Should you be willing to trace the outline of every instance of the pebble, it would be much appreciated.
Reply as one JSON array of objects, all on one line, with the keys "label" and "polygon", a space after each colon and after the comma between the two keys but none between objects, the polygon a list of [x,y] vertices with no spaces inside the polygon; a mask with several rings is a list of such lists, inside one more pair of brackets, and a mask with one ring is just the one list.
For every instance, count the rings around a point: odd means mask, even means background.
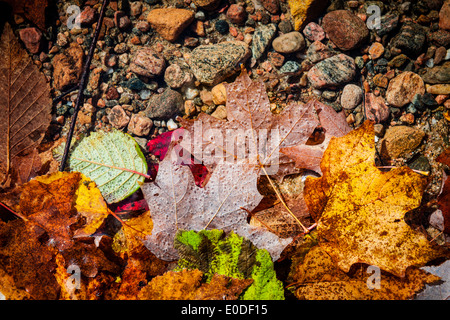
[{"label": "pebble", "polygon": [[314,22],[311,22],[307,24],[303,30],[303,33],[308,40],[313,41],[321,41],[326,38],[325,37],[325,33],[322,27],[318,24]]},{"label": "pebble", "polygon": [[165,71],[164,75],[164,79],[168,86],[174,89],[176,89],[180,88],[192,79],[192,75],[191,75],[180,67],[178,64],[171,64]]},{"label": "pebble", "polygon": [[193,2],[197,7],[210,11],[217,9],[220,4],[221,1],[219,0],[193,0]]},{"label": "pebble", "polygon": [[386,106],[384,98],[380,96],[376,96],[372,93],[365,93],[365,115],[367,119],[372,121],[375,123],[380,123],[388,120],[390,114],[390,110],[388,106]]},{"label": "pebble", "polygon": [[415,73],[407,71],[400,74],[390,81],[388,88],[386,92],[386,100],[391,106],[398,107],[402,107],[412,101],[412,100],[416,94],[421,94],[425,93],[425,86],[423,81],[421,77]]},{"label": "pebble", "polygon": [[382,44],[378,42],[374,42],[369,48],[369,54],[371,58],[372,59],[374,60],[379,58],[383,55],[384,51],[385,50],[383,45]]},{"label": "pebble", "polygon": [[389,81],[389,79],[383,74],[379,73],[374,76],[372,80],[374,85],[378,87],[385,88],[387,88]]},{"label": "pebble", "polygon": [[165,61],[163,56],[152,49],[147,47],[145,47],[138,50],[132,58],[129,68],[131,72],[133,72],[138,75],[149,77],[151,78],[161,74],[165,68]]},{"label": "pebble", "polygon": [[167,122],[167,125],[166,123],[168,130],[170,130],[171,131],[177,129],[178,127],[178,126],[173,119],[169,119]]},{"label": "pebble", "polygon": [[292,31],[292,25],[289,19],[285,19],[287,20],[282,20],[278,25],[279,30],[283,33],[287,33]]},{"label": "pebble", "polygon": [[19,36],[22,41],[27,49],[29,51],[33,54],[37,54],[40,50],[42,37],[42,32],[38,29],[34,27],[29,27],[31,28],[25,28],[20,30],[19,32]]},{"label": "pebble", "polygon": [[405,64],[409,59],[405,54],[400,54],[392,59],[392,60],[388,62],[388,66],[390,67],[399,68]]},{"label": "pebble", "polygon": [[450,61],[448,61],[443,64],[439,66],[435,66],[431,69],[427,69],[425,73],[421,75],[422,79],[427,83],[434,84],[446,83],[450,83]]},{"label": "pebble", "polygon": [[68,39],[65,34],[60,32],[60,33],[57,34],[57,38],[56,43],[58,46],[63,47],[67,45],[69,40]]},{"label": "pebble", "polygon": [[369,31],[364,22],[357,16],[346,10],[338,10],[327,13],[322,20],[322,26],[331,41],[340,49],[344,51],[355,49],[363,44],[369,38]]},{"label": "pebble", "polygon": [[277,52],[285,54],[288,54],[302,50],[306,44],[302,34],[296,31],[294,31],[289,33],[283,34],[273,40],[272,45],[273,49]]},{"label": "pebble", "polygon": [[93,24],[97,19],[97,11],[93,8],[87,5],[75,19],[75,23],[78,23],[82,25],[80,26],[89,26]]},{"label": "pebble", "polygon": [[212,86],[222,81],[240,69],[239,66],[243,63],[250,57],[251,53],[246,43],[239,41],[228,41],[217,44],[202,45],[195,48],[192,52],[188,62],[192,72],[201,83]]},{"label": "pebble", "polygon": [[358,86],[354,84],[347,84],[344,88],[342,92],[341,99],[341,105],[344,109],[348,109],[349,110],[353,109],[361,103],[363,96],[363,90]]},{"label": "pebble", "polygon": [[312,20],[316,19],[319,15],[323,14],[325,8],[326,8],[328,1],[318,0],[301,0],[299,1],[289,1],[289,6],[291,15],[294,21],[294,29],[298,31],[302,29],[305,25]]},{"label": "pebble", "polygon": [[442,60],[443,61],[446,56],[447,52],[447,50],[444,46],[440,46],[440,47],[436,49],[434,57],[434,61],[435,65],[439,64]]},{"label": "pebble", "polygon": [[112,108],[110,113],[107,116],[109,122],[114,128],[119,129],[123,128],[127,126],[130,120],[130,118],[127,114],[125,110],[119,105],[117,105]]},{"label": "pebble", "polygon": [[280,72],[283,73],[295,73],[300,71],[301,69],[301,67],[299,63],[295,61],[289,60],[290,61],[286,61],[286,63],[280,68]]},{"label": "pebble", "polygon": [[175,41],[178,37],[184,30],[194,19],[194,13],[191,11],[186,9],[170,8],[159,8],[151,10],[147,16],[147,20],[150,24],[153,29],[165,39],[171,42]]},{"label": "pebble", "polygon": [[378,36],[383,36],[387,34],[396,28],[398,24],[399,18],[399,16],[391,13],[390,14],[384,15],[380,18],[380,28],[375,29],[375,33],[376,32]]},{"label": "pebble", "polygon": [[212,88],[211,91],[212,97],[212,101],[217,105],[224,105],[226,102],[226,88],[224,84],[222,83],[220,83]]},{"label": "pebble", "polygon": [[226,15],[229,21],[235,24],[239,25],[244,24],[247,18],[247,13],[243,6],[236,4],[231,4],[227,11]]},{"label": "pebble", "polygon": [[337,55],[326,59],[318,63],[308,71],[308,79],[311,84],[314,88],[334,88],[346,83],[350,82],[354,77],[356,73],[356,66],[352,58],[344,54],[339,54]]},{"label": "pebble", "polygon": [[223,105],[218,105],[214,112],[210,115],[216,118],[221,120],[225,120],[227,117],[227,111],[225,106]]},{"label": "pebble", "polygon": [[275,35],[276,31],[276,24],[269,24],[267,25],[261,25],[256,28],[252,38],[252,46],[251,50],[252,54],[252,64],[253,66],[256,62],[263,54]]},{"label": "pebble", "polygon": [[227,21],[223,20],[219,20],[215,23],[215,27],[216,31],[220,33],[221,34],[227,34],[229,31],[229,25]]},{"label": "pebble", "polygon": [[128,131],[133,134],[137,136],[145,136],[149,134],[151,129],[153,125],[153,123],[151,119],[140,113],[136,113],[138,114],[132,114],[131,118],[128,124]]},{"label": "pebble", "polygon": [[397,126],[389,127],[380,143],[380,152],[382,159],[388,161],[393,159],[409,157],[410,153],[414,151],[420,144],[425,136],[424,132],[418,129],[408,126],[399,125],[401,126]]},{"label": "pebble", "polygon": [[275,15],[279,12],[280,8],[280,5],[279,0],[261,0],[261,3],[264,8],[273,15]]},{"label": "pebble", "polygon": [[131,24],[131,22],[128,16],[122,11],[116,11],[114,15],[114,22],[117,28],[121,29],[119,30],[124,30],[128,28]]},{"label": "pebble", "polygon": [[152,119],[166,119],[170,118],[176,114],[181,114],[184,110],[184,105],[183,96],[178,92],[169,88],[162,93],[153,95],[149,100],[147,107],[144,112],[146,116]]},{"label": "pebble", "polygon": [[306,52],[306,58],[312,63],[316,63],[320,61],[324,60],[338,54],[338,52],[337,52],[328,46],[319,41],[314,41],[309,47]]},{"label": "pebble", "polygon": [[426,89],[427,93],[429,93],[437,95],[445,95],[450,94],[450,84],[437,84],[435,85],[427,86]]},{"label": "pebble", "polygon": [[440,12],[439,13],[439,28],[442,29],[446,30],[450,30],[450,3],[449,1],[445,1],[441,8]]},{"label": "pebble", "polygon": [[415,23],[407,22],[401,28],[398,34],[394,36],[391,40],[389,44],[391,48],[395,50],[399,50],[399,52],[404,53],[408,55],[416,55],[420,53],[426,41],[426,34],[425,29],[421,26]]}]

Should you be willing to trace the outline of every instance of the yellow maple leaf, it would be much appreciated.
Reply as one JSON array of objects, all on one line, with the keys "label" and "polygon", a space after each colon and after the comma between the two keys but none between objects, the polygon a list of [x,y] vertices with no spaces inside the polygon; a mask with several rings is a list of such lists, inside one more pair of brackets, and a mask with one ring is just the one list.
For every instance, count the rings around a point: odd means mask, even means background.
[{"label": "yellow maple leaf", "polygon": [[353,264],[361,262],[376,266],[395,275],[403,277],[407,267],[422,265],[442,255],[442,250],[433,246],[421,232],[412,229],[404,220],[405,213],[419,206],[426,183],[424,177],[407,167],[396,168],[388,172],[381,172],[374,164],[375,150],[373,124],[367,121],[363,126],[340,138],[332,139],[324,155],[321,165],[323,176],[319,178],[308,177],[305,183],[305,199],[314,218],[320,217],[318,227],[319,244],[337,263],[342,270],[348,272]]}]

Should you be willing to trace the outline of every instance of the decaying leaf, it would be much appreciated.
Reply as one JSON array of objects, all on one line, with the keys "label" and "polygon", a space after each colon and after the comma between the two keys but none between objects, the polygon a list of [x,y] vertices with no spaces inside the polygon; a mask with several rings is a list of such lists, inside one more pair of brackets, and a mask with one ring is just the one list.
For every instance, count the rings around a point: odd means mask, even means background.
[{"label": "decaying leaf", "polygon": [[250,241],[232,232],[226,236],[222,230],[203,230],[199,232],[189,231],[179,231],[174,242],[174,247],[178,250],[180,257],[176,270],[191,269],[198,269],[203,272],[208,281],[217,274],[240,279],[251,279],[253,282],[240,297],[240,299],[247,300],[284,300],[284,289],[281,281],[277,279],[272,261],[270,256],[266,250],[257,249]]},{"label": "decaying leaf", "polygon": [[320,163],[324,153],[332,137],[341,137],[350,132],[351,130],[346,120],[345,114],[343,112],[337,113],[333,108],[314,99],[312,99],[306,105],[312,105],[317,112],[321,126],[325,132],[325,139],[319,144],[312,145],[310,144],[303,144],[281,148],[280,152],[295,160],[295,166],[297,167],[311,170],[321,174]]},{"label": "decaying leaf", "polygon": [[397,276],[405,276],[406,269],[410,266],[420,266],[440,256],[443,252],[433,246],[421,232],[412,229],[404,220],[405,213],[419,206],[426,183],[424,178],[407,167],[399,167],[387,172],[381,172],[374,164],[374,137],[373,124],[367,121],[363,126],[340,138],[332,138],[320,165],[324,176],[320,178],[307,177],[305,184],[305,198],[311,213],[320,218],[317,227],[320,245],[336,262],[343,271],[348,272],[353,264],[361,262],[376,266]]},{"label": "decaying leaf", "polygon": [[186,135],[183,136],[182,146],[197,159],[212,168],[219,162],[235,163],[243,159],[248,160],[249,165],[256,166],[259,171],[263,168],[270,174],[281,178],[288,174],[296,172],[293,161],[279,152],[280,148],[298,145],[305,143],[318,125],[318,120],[313,107],[309,105],[289,103],[280,114],[275,114],[270,111],[270,104],[263,81],[252,81],[247,74],[246,69],[242,69],[241,73],[232,84],[226,84],[227,98],[226,105],[228,121],[223,121],[202,112],[196,121],[180,119],[181,123],[186,130]]},{"label": "decaying leaf", "polygon": [[256,183],[258,176],[257,169],[245,163],[218,163],[205,188],[196,187],[191,171],[185,166],[177,164],[179,158],[170,151],[160,164],[157,177],[154,182],[143,184],[142,191],[149,206],[153,224],[152,234],[146,239],[145,244],[158,258],[169,261],[176,260],[178,256],[177,252],[173,247],[173,243],[177,230],[181,229],[186,230],[221,229],[227,232],[232,230],[238,234],[250,240],[256,247],[267,249],[274,260],[278,259],[282,251],[292,239],[282,239],[262,228],[249,226],[246,220],[248,212],[258,205],[262,197],[257,190]]},{"label": "decaying leaf", "polygon": [[139,293],[139,299],[144,300],[232,300],[236,300],[243,290],[251,284],[252,280],[246,279],[236,279],[216,274],[209,283],[202,283],[203,272],[196,270],[189,270],[185,269],[179,272],[170,271],[161,276],[154,277]]},{"label": "decaying leaf", "polygon": [[17,157],[25,155],[37,147],[43,138],[51,119],[52,102],[50,96],[50,87],[45,78],[16,38],[10,25],[6,23],[3,30],[0,43],[0,53],[2,57],[0,61],[0,112],[2,116],[0,122],[0,157],[0,176],[1,184],[5,183],[11,171],[12,162],[17,160]]},{"label": "decaying leaf", "polygon": [[373,270],[369,269],[367,265],[358,265],[350,272],[346,273],[339,269],[335,264],[332,259],[320,246],[316,246],[309,251],[302,263],[297,265],[294,271],[295,290],[295,294],[298,299],[315,300],[404,300],[411,299],[416,293],[424,288],[426,284],[433,284],[439,282],[440,278],[417,268],[412,267],[407,269],[404,278],[400,278],[381,270],[378,283],[374,283]]},{"label": "decaying leaf", "polygon": [[12,5],[13,13],[21,15],[28,19],[34,23],[42,30],[46,30],[45,17],[45,11],[48,4],[48,0],[35,0],[31,1],[25,0],[3,0]]},{"label": "decaying leaf", "polygon": [[[450,234],[450,184],[447,174],[443,171],[443,185],[440,193],[438,197],[438,203],[444,217],[444,232]],[[437,157],[436,161],[440,162],[450,167],[450,148],[448,148]]]}]

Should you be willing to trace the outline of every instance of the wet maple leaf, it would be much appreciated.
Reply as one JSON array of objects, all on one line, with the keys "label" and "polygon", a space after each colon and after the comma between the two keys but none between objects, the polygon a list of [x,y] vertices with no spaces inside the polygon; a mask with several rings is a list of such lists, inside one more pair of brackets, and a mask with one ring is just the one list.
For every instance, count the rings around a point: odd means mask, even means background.
[{"label": "wet maple leaf", "polygon": [[252,81],[244,68],[241,73],[234,82],[226,85],[226,105],[228,121],[220,120],[202,112],[195,121],[179,119],[186,132],[183,136],[182,146],[198,160],[203,162],[207,167],[212,169],[220,161],[232,163],[245,159],[248,163],[269,174],[281,178],[288,174],[296,172],[293,161],[279,152],[280,148],[298,145],[305,143],[319,123],[314,109],[311,105],[299,103],[289,103],[280,114],[271,113],[269,100],[263,81]]},{"label": "wet maple leaf", "polygon": [[312,145],[310,144],[302,144],[294,146],[281,148],[280,152],[295,160],[295,166],[297,167],[311,170],[321,174],[320,163],[324,153],[332,137],[340,137],[350,132],[351,130],[346,120],[345,114],[343,112],[337,113],[333,108],[314,99],[312,99],[306,105],[312,105],[317,112],[322,129],[325,131],[325,139],[319,144]]},{"label": "wet maple leaf", "polygon": [[294,274],[293,279],[296,287],[295,294],[298,299],[315,300],[405,300],[413,298],[414,295],[425,287],[425,284],[433,284],[439,282],[440,278],[417,268],[412,267],[407,269],[404,278],[400,278],[381,270],[380,277],[380,287],[377,289],[369,289],[368,282],[372,282],[369,278],[373,273],[367,271],[367,265],[358,265],[352,272],[346,273],[339,269],[333,261],[331,256],[326,253],[320,246],[316,246],[307,253],[302,262],[295,267],[293,271]]},{"label": "wet maple leaf", "polygon": [[311,213],[320,218],[317,227],[320,245],[337,263],[340,268],[347,273],[353,264],[361,262],[377,266],[398,276],[404,276],[406,268],[410,266],[420,266],[442,255],[442,250],[433,247],[423,233],[412,229],[404,220],[405,213],[419,206],[426,183],[424,177],[407,167],[400,167],[387,172],[381,172],[374,164],[374,138],[373,123],[367,121],[359,128],[340,138],[332,138],[320,165],[324,176],[320,178],[307,177],[304,190],[305,198]]},{"label": "wet maple leaf", "polygon": [[236,279],[221,275],[215,274],[209,283],[202,283],[203,273],[197,269],[191,270],[185,269],[179,272],[170,271],[161,276],[154,277],[139,293],[139,299],[144,300],[237,300],[238,296],[254,281],[250,279]]},{"label": "wet maple leaf", "polygon": [[[447,174],[443,171],[443,185],[440,193],[438,197],[438,203],[444,217],[444,232],[449,233],[450,235],[450,184]],[[450,168],[450,148],[448,148],[437,157],[435,160],[446,165]]]},{"label": "wet maple leaf", "polygon": [[256,183],[258,176],[256,168],[249,165],[245,162],[241,164],[219,163],[216,167],[205,187],[201,188],[195,185],[193,176],[190,170],[185,166],[178,164],[178,157],[171,153],[160,164],[158,174],[154,182],[143,184],[142,190],[149,207],[153,223],[153,229],[151,235],[145,240],[145,244],[158,258],[169,261],[178,259],[178,253],[173,247],[173,243],[177,229],[199,231],[203,229],[221,229],[227,232],[232,230],[239,235],[253,242],[256,247],[267,249],[274,260],[278,259],[281,252],[291,239],[281,239],[265,229],[248,225],[247,220],[248,212],[258,205],[262,197],[257,189]]}]

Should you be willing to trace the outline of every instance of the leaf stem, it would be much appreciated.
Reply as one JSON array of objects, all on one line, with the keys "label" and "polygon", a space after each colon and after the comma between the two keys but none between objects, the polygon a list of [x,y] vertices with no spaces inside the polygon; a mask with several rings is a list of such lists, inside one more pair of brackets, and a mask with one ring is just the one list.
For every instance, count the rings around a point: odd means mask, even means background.
[{"label": "leaf stem", "polygon": [[97,24],[86,61],[78,88],[78,93],[70,127],[68,132],[67,137],[65,148],[61,162],[59,170],[64,171],[65,166],[68,156],[70,148],[72,138],[75,127],[76,122],[81,103],[84,99],[84,95],[83,93],[88,81],[90,72],[90,67],[91,63],[99,36],[107,4],[109,3],[109,0],[103,0],[99,18]]},{"label": "leaf stem", "polygon": [[22,215],[14,211],[7,206],[1,202],[0,201],[0,205],[12,213],[19,218],[20,218],[26,222],[30,221],[28,220],[30,219],[28,219]]},{"label": "leaf stem", "polygon": [[73,159],[84,162],[92,163],[93,164],[110,168],[124,171],[139,175],[144,177],[147,179],[151,179],[153,178],[149,175],[136,171],[131,169],[118,167],[113,165],[109,165],[90,160],[82,159],[75,157],[73,157]]}]

